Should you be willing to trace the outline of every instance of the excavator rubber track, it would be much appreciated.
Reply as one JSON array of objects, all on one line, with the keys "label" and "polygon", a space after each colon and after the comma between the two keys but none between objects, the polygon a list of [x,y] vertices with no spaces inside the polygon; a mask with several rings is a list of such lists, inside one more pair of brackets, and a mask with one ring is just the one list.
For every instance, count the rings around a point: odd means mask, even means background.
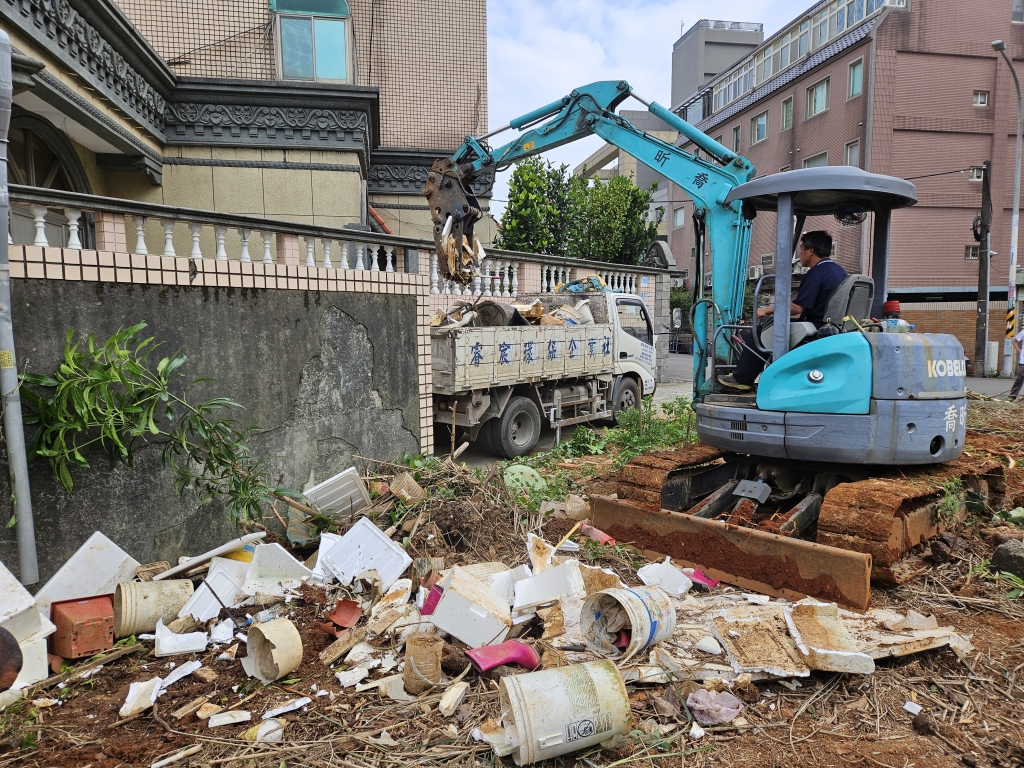
[{"label": "excavator rubber track", "polygon": [[631,542],[653,554],[668,555],[731,583],[772,590],[779,595],[809,595],[865,611],[870,597],[869,583],[891,587],[907,581],[927,566],[917,557],[907,556],[967,517],[968,511],[980,513],[988,506],[999,509],[1006,491],[1005,466],[997,460],[964,457],[945,464],[899,470],[770,460],[697,445],[638,457],[625,464],[619,475],[617,500],[604,500],[594,505],[594,525],[623,542]]}]

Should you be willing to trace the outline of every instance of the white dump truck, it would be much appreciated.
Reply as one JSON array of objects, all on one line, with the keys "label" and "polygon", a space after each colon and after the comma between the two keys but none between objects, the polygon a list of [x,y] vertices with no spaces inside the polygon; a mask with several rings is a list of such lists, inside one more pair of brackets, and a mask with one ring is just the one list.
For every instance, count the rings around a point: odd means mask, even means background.
[{"label": "white dump truck", "polygon": [[432,329],[433,406],[435,423],[445,427],[435,430],[435,443],[442,444],[454,421],[455,428],[493,453],[512,459],[530,452],[539,439],[543,419],[560,434],[561,427],[612,418],[620,411],[637,406],[642,396],[653,394],[656,384],[656,339],[648,307],[638,295],[596,292],[583,294],[560,293],[516,298],[517,305],[540,302],[546,313],[564,305],[573,307],[582,299],[587,299],[583,322],[561,325],[531,325],[505,307],[496,307],[507,312],[482,311],[482,303],[495,310],[496,301],[479,302],[472,321],[460,327],[436,327]]}]

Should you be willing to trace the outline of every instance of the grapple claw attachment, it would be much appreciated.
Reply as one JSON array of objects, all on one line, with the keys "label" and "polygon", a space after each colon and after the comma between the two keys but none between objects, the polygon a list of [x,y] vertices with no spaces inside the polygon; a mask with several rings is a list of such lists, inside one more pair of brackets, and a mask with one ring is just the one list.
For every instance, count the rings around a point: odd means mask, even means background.
[{"label": "grapple claw attachment", "polygon": [[431,214],[439,269],[443,278],[462,284],[470,283],[479,270],[480,260],[483,250],[473,233],[474,224],[481,216],[478,200],[467,192],[460,177],[458,166],[449,159],[438,159],[433,164],[422,193],[427,199]]}]

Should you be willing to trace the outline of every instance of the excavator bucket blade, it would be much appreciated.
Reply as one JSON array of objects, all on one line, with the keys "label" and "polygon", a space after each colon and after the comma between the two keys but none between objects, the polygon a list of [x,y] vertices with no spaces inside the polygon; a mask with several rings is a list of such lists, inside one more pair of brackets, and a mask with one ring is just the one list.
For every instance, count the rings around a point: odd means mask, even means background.
[{"label": "excavator bucket blade", "polygon": [[469,284],[478,272],[483,250],[474,236],[474,224],[481,216],[478,202],[472,194],[468,193],[461,180],[458,166],[449,159],[437,159],[433,164],[422,193],[427,199],[431,214],[439,270],[442,278],[462,284]]},{"label": "excavator bucket blade", "polygon": [[732,526],[722,522],[664,510],[656,512],[615,499],[599,496],[591,496],[593,525],[623,543],[629,543],[651,555],[670,556],[680,564],[702,569],[711,577],[745,588],[793,600],[809,596],[863,612],[870,606],[871,556],[749,528]]}]

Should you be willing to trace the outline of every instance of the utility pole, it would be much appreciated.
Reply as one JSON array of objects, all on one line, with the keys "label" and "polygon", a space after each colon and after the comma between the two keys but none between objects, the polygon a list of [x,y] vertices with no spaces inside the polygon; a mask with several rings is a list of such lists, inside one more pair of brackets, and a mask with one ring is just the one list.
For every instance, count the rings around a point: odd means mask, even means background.
[{"label": "utility pole", "polygon": [[985,161],[983,166],[982,203],[978,225],[974,232],[974,237],[979,243],[979,262],[976,331],[976,342],[974,362],[974,377],[987,378],[989,362],[987,358],[990,282],[990,230],[992,213],[991,192],[991,161]]},{"label": "utility pole", "polygon": [[1021,179],[1022,149],[1022,133],[1024,133],[1024,98],[1018,74],[1002,40],[992,41],[992,48],[1000,54],[1007,64],[1013,77],[1016,89],[1018,108],[1016,132],[1016,153],[1010,251],[1006,325],[1006,334],[1004,342],[1004,354],[1003,375],[1011,378],[1016,367],[1011,342],[1015,334],[1016,306],[1016,281]]}]

